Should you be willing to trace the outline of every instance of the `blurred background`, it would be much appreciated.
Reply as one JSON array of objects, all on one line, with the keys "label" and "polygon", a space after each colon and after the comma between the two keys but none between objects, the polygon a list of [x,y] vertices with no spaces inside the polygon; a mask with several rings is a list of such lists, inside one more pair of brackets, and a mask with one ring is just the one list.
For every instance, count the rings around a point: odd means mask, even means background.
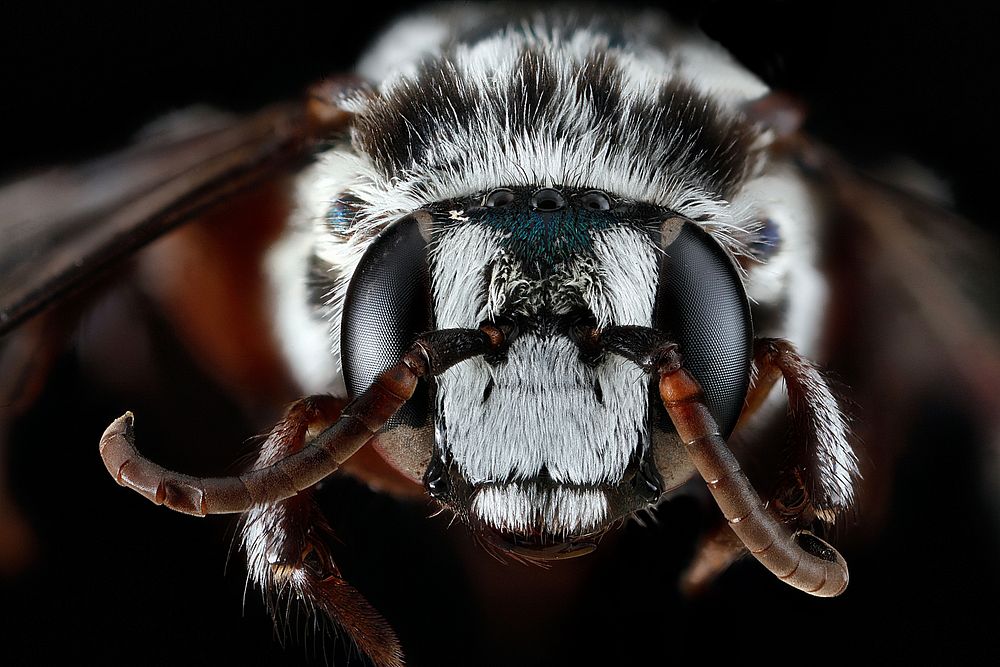
[{"label": "blurred background", "polygon": [[[879,373],[859,362],[896,345],[884,323],[878,341],[856,336],[833,359],[834,368],[857,393],[861,414],[891,430],[898,443],[884,444],[876,428],[867,443],[877,463],[875,499],[835,540],[851,565],[852,585],[842,599],[817,601],[784,586],[752,561],[738,563],[701,599],[684,600],[675,584],[710,516],[700,503],[682,496],[663,505],[649,528],[632,523],[608,537],[596,554],[545,570],[495,564],[443,516],[427,521],[432,508],[374,494],[347,477],[332,478],[320,492],[340,541],[334,549],[345,574],[393,624],[413,665],[657,663],[693,658],[831,661],[859,657],[952,657],[954,647],[995,656],[991,632],[1000,618],[988,602],[1000,592],[996,437],[977,420],[968,391],[946,374],[907,393],[904,378]],[[97,454],[97,440],[108,422],[128,408],[142,416],[143,450],[185,470],[218,473],[248,451],[247,438],[257,431],[238,406],[202,372],[135,288],[118,284],[103,316],[113,323],[129,311],[146,366],[142,385],[114,384],[100,359],[80,354],[107,325],[84,331],[60,360],[37,404],[13,425],[0,468],[32,531],[31,552],[0,574],[0,664],[92,662],[104,664],[298,664],[322,661],[323,642],[302,639],[305,623],[296,623],[283,649],[255,591],[244,594],[245,571],[235,551],[225,567],[236,522],[223,517],[199,521],[154,507],[110,482]],[[242,112],[294,95],[325,74],[347,70],[378,30],[410,3],[310,7],[290,1],[268,8],[148,2],[121,8],[86,5],[56,9],[37,3],[6,12],[0,50],[0,179],[117,149],[149,120],[199,102]],[[667,3],[663,5],[721,42],[772,86],[794,92],[809,106],[808,129],[861,165],[876,168],[903,155],[924,165],[952,190],[956,209],[994,235],[998,144],[994,102],[1000,89],[996,10],[950,3],[922,9],[873,3],[772,3]],[[342,665],[349,651],[328,641],[325,648]],[[879,383],[897,384],[890,396],[879,393]]]}]

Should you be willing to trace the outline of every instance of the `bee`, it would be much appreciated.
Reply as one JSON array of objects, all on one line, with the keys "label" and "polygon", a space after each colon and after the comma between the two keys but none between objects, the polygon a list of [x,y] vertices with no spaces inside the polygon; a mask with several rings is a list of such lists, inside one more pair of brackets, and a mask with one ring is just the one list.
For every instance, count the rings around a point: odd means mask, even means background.
[{"label": "bee", "polygon": [[[446,6],[412,15],[389,28],[348,76],[334,77],[311,90],[308,101],[272,107],[243,119],[190,115],[152,129],[137,147],[90,172],[116,183],[107,200],[87,200],[92,185],[47,200],[29,180],[5,191],[8,211],[31,199],[31,216],[15,216],[3,282],[5,328],[12,329],[100,267],[192,217],[208,216],[142,251],[137,270],[147,292],[197,358],[212,359],[212,376],[250,412],[270,412],[301,394],[265,437],[249,469],[228,475],[179,473],[147,450],[141,409],[116,419],[101,438],[100,455],[113,478],[157,503],[191,514],[241,513],[238,541],[250,576],[281,625],[291,603],[334,625],[377,665],[401,664],[403,643],[340,564],[316,486],[341,466],[369,486],[400,496],[429,498],[493,556],[532,562],[598,556],[612,527],[687,491],[712,512],[679,579],[685,591],[703,590],[736,559],[749,553],[779,578],[809,593],[835,597],[848,587],[847,563],[831,543],[815,536],[854,516],[863,470],[844,395],[822,369],[822,363],[849,360],[850,345],[825,341],[843,303],[842,286],[858,264],[829,266],[830,257],[857,259],[859,238],[889,252],[887,281],[925,312],[940,350],[961,349],[969,338],[993,340],[945,280],[905,288],[924,256],[912,228],[933,239],[943,215],[860,176],[798,130],[798,110],[710,41],[657,13],[497,7]],[[60,331],[75,327],[79,315],[71,303],[42,313],[10,335],[4,358],[25,397],[49,370]],[[971,387],[995,377],[996,347],[991,341],[974,360],[957,363],[957,375]],[[128,366],[128,337],[107,317],[98,333],[121,344],[103,357],[103,374]],[[224,214],[208,207],[255,187]]]}]

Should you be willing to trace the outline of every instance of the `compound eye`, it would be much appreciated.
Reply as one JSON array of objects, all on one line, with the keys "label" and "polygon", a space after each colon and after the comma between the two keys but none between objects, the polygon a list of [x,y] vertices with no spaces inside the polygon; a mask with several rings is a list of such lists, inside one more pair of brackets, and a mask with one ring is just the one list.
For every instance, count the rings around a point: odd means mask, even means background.
[{"label": "compound eye", "polygon": [[686,368],[699,380],[705,391],[707,405],[718,423],[723,436],[727,436],[732,432],[742,409],[749,383],[753,335],[748,299],[736,266],[720,244],[698,225],[675,218],[664,225],[663,257],[656,300],[654,326],[670,335],[678,344]]},{"label": "compound eye", "polygon": [[596,190],[592,190],[581,195],[580,199],[580,203],[584,208],[592,210],[609,210],[611,207],[610,198],[603,192]]},{"label": "compound eye", "polygon": [[530,202],[532,208],[537,211],[548,212],[560,210],[565,206],[565,199],[559,191],[551,188],[544,188],[536,191],[533,195]]},{"label": "compound eye", "polygon": [[[347,291],[341,323],[341,358],[346,386],[350,397],[355,397],[367,388],[378,375],[399,361],[402,355],[420,334],[432,328],[426,226],[430,224],[430,214],[419,211],[393,224],[373,241],[357,266]],[[397,450],[408,453],[398,463],[388,458],[396,467],[416,481],[421,480],[433,441],[429,395],[425,383],[421,383],[414,395],[387,424],[378,441],[378,446],[390,452]]]},{"label": "compound eye", "polygon": [[501,188],[492,191],[487,196],[484,203],[486,207],[503,207],[513,202],[515,197],[514,193],[510,189]]},{"label": "compound eye", "polygon": [[430,303],[429,277],[426,255],[426,242],[417,215],[411,215],[395,223],[380,234],[371,244],[355,270],[346,294],[341,326],[341,340],[343,368],[349,393],[354,396],[364,390],[381,373],[397,362],[419,334],[429,329]]}]

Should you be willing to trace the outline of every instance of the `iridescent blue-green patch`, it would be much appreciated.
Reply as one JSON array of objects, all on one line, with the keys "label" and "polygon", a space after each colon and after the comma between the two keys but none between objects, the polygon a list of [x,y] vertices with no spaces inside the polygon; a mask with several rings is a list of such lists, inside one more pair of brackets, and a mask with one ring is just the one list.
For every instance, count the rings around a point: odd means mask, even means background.
[{"label": "iridescent blue-green patch", "polygon": [[522,262],[551,266],[565,261],[581,254],[589,254],[592,250],[592,233],[609,227],[616,222],[615,217],[605,212],[583,210],[573,207],[554,212],[538,212],[519,207],[491,209],[481,217],[481,222],[505,234],[504,247]]}]

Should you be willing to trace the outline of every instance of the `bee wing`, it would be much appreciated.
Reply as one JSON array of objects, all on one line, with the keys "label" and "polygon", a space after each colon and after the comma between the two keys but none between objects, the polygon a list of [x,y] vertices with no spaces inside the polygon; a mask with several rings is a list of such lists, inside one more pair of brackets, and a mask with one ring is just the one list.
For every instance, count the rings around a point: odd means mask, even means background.
[{"label": "bee wing", "polygon": [[840,225],[836,253],[850,263],[847,273],[863,273],[864,294],[855,292],[847,297],[855,303],[867,299],[883,321],[891,320],[893,329],[867,333],[867,343],[882,353],[894,346],[906,345],[921,358],[912,360],[935,373],[945,372],[963,386],[963,394],[972,399],[972,409],[994,425],[1000,412],[1000,396],[995,389],[1000,378],[1000,300],[993,285],[1000,274],[1000,257],[994,239],[968,221],[920,195],[899,189],[862,173],[820,146],[809,143],[801,154],[801,162],[826,185]]},{"label": "bee wing", "polygon": [[98,272],[230,195],[308,156],[317,138],[344,125],[346,113],[331,113],[329,103],[317,112],[315,96],[307,104],[289,102],[273,106],[243,118],[194,110],[174,115],[174,123],[159,123],[159,131],[146,132],[134,145],[112,155],[71,168],[59,168],[0,187],[0,324],[0,335],[95,276]]}]

